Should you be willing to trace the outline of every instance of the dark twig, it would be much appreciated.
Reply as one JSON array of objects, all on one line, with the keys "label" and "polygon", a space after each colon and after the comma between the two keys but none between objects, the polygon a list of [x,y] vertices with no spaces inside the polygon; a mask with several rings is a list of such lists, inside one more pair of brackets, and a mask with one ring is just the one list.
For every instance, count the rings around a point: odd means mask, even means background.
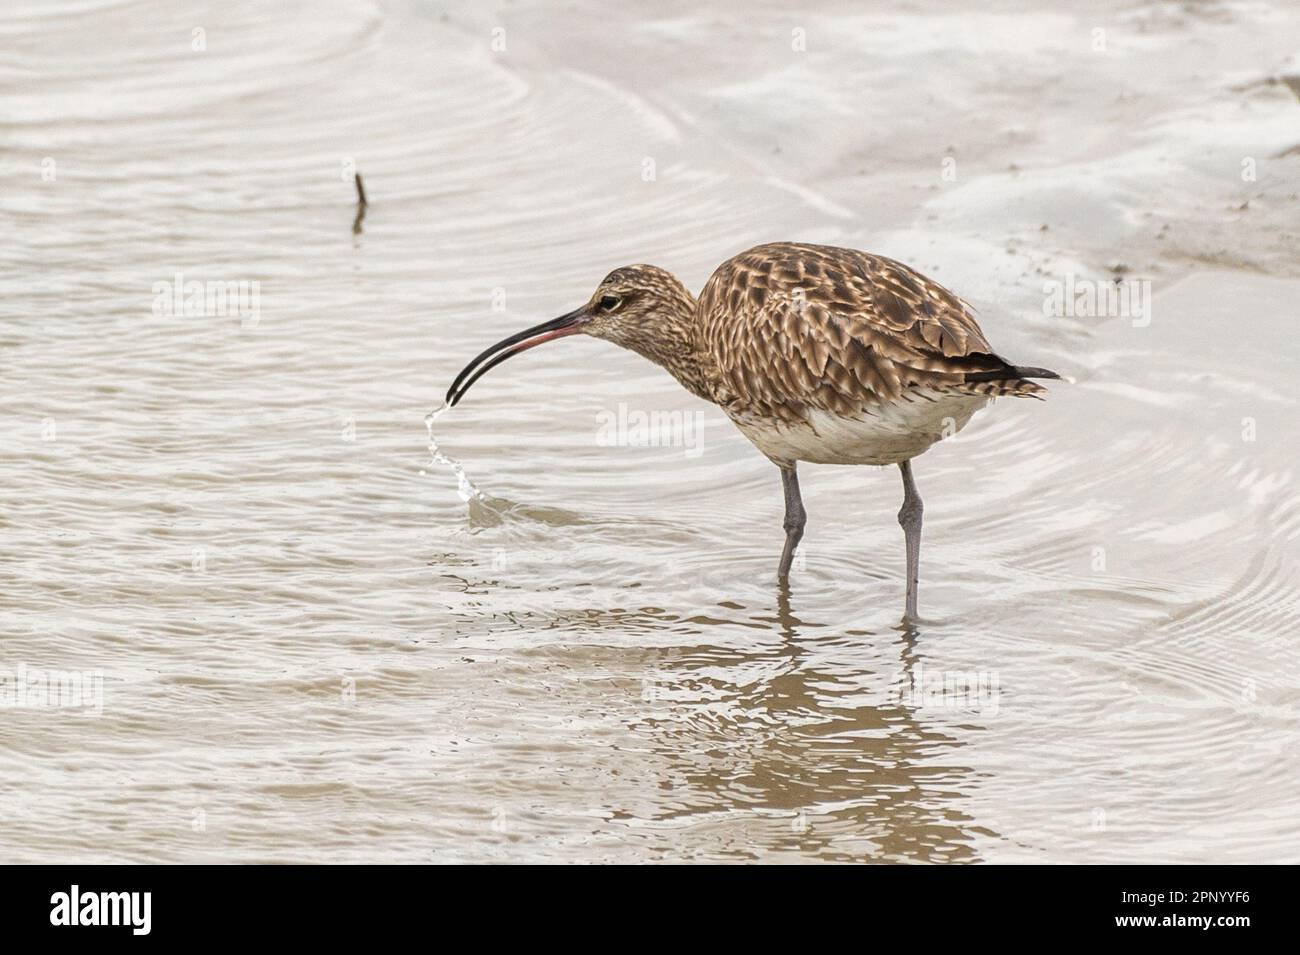
[{"label": "dark twig", "polygon": [[362,178],[357,172],[354,176],[355,185],[357,193],[357,209],[352,229],[353,234],[362,234],[362,225],[368,205],[368,201],[366,195]]}]

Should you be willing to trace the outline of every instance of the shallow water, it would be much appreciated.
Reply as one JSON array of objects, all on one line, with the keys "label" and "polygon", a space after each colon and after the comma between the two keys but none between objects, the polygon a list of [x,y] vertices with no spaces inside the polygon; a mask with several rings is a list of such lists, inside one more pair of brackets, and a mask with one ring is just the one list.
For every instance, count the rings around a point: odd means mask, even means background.
[{"label": "shallow water", "polygon": [[[0,79],[4,140],[0,485],[0,670],[99,673],[103,694],[78,707],[10,706],[0,722],[0,854],[5,861],[902,860],[943,861],[1298,861],[1300,499],[1295,488],[1296,195],[1300,172],[1295,10],[1263,4],[996,6],[972,19],[936,3],[791,15],[779,4],[709,12],[671,3],[643,22],[584,3],[558,15],[538,5],[266,4],[166,5],[89,1],[0,12],[10,60]],[[972,301],[1000,352],[1072,375],[1045,402],[1001,401],[915,465],[926,508],[920,626],[902,628],[900,485],[894,470],[802,468],[810,526],[788,590],[772,580],[781,541],[779,475],[720,415],[634,356],[585,338],[547,345],[488,374],[458,408],[423,423],[462,364],[495,339],[575,307],[612,266],[651,260],[698,288],[718,261],[756,242],[781,238],[854,245],[907,260]],[[1149,317],[1045,316],[1045,281],[1150,278]],[[179,280],[259,282],[257,303],[168,312]],[[355,233],[352,170],[364,172],[371,205]]]}]

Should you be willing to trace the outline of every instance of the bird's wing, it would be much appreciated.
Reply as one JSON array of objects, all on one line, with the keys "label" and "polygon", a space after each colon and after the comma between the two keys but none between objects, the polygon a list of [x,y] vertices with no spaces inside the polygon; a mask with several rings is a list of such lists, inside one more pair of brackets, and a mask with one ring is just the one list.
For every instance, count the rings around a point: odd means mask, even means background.
[{"label": "bird's wing", "polygon": [[947,290],[897,261],[854,250],[789,244],[761,246],[723,264],[706,285],[700,300],[700,346],[712,356],[714,392],[723,406],[786,419],[804,418],[810,408],[851,416],[900,399],[908,389],[922,387],[973,394],[1030,394],[1041,388],[1015,378],[1012,367],[993,354],[968,305]]}]

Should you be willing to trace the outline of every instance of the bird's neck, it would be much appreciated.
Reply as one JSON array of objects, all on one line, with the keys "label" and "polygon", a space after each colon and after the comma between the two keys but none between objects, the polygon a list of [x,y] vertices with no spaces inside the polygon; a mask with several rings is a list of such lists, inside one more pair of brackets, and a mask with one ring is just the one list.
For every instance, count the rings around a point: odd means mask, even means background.
[{"label": "bird's neck", "polygon": [[697,349],[694,334],[696,303],[691,299],[683,302],[669,313],[659,317],[654,326],[655,335],[640,337],[626,344],[634,351],[668,371],[682,386],[697,396],[712,401],[711,395]]}]

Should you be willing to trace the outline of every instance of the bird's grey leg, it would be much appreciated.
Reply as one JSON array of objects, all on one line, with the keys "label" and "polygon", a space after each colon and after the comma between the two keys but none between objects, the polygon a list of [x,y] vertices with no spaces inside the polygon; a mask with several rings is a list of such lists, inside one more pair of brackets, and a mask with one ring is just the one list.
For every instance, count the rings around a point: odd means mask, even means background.
[{"label": "bird's grey leg", "polygon": [[910,461],[900,462],[905,494],[903,503],[898,514],[898,520],[905,534],[907,573],[905,620],[916,620],[918,615],[917,608],[919,576],[919,555],[923,508],[923,503],[917,491],[913,478]]},{"label": "bird's grey leg", "polygon": [[778,571],[778,580],[787,580],[795,551],[802,537],[806,520],[806,513],[802,504],[796,470],[796,465],[792,463],[789,467],[781,467],[783,483],[785,507],[784,528],[786,532],[786,539]]}]

